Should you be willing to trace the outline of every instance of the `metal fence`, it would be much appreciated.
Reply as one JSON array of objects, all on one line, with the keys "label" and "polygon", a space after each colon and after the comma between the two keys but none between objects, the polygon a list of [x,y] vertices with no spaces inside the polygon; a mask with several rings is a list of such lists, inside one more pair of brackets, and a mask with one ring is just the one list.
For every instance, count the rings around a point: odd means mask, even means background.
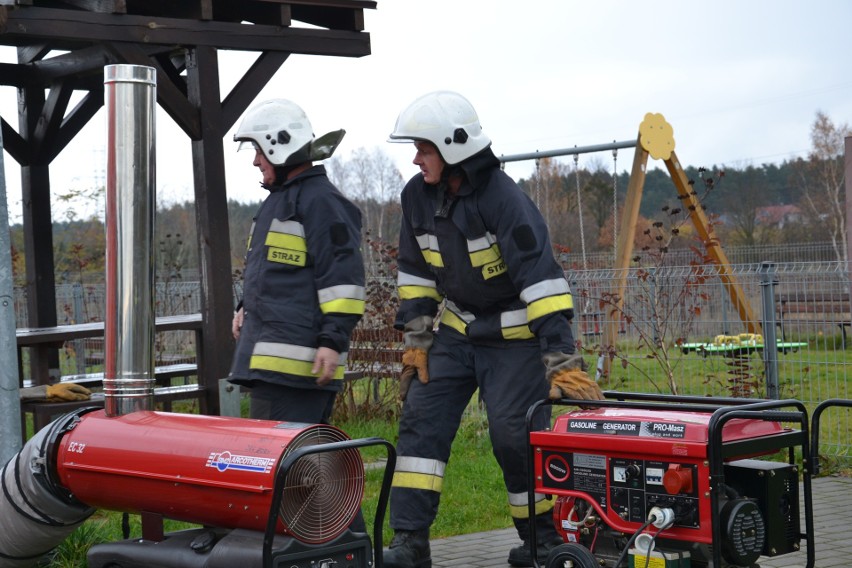
[{"label": "metal fence", "polygon": [[[852,399],[848,370],[852,357],[852,338],[846,336],[852,322],[849,265],[835,261],[770,263],[732,265],[730,273],[740,287],[761,332],[755,336],[732,303],[728,289],[711,266],[679,266],[629,270],[625,273],[609,269],[568,271],[575,300],[574,332],[588,357],[607,371],[606,388],[642,392],[659,392],[698,395],[796,398],[813,408],[821,401],[832,398]],[[852,418],[846,409],[831,410],[831,428],[822,433],[821,449],[833,456],[848,456],[852,429]],[[627,276],[622,308],[618,309],[611,293],[621,276]],[[613,323],[617,332],[615,349],[602,348],[604,330]],[[603,366],[602,352],[610,365]],[[764,348],[775,343],[776,349]]]},{"label": "metal fence", "polygon": [[[605,388],[641,392],[677,392],[681,394],[702,395],[796,398],[812,407],[828,398],[851,399],[848,370],[852,357],[852,337],[846,337],[852,323],[849,265],[837,261],[783,262],[736,264],[729,267],[762,332],[760,337],[749,336],[749,322],[744,322],[733,305],[728,290],[712,266],[667,266],[650,269],[630,269],[626,274],[611,269],[567,270],[575,300],[574,332],[589,361],[601,365],[601,340],[606,326],[613,322],[618,333],[615,348],[604,353],[610,363]],[[103,319],[104,286],[61,285],[56,289],[60,324]],[[182,281],[156,286],[156,315],[196,313],[200,310],[200,283]],[[848,410],[829,410],[831,427],[822,429],[821,449],[833,456],[848,456],[852,423]],[[189,332],[170,332],[157,339],[158,356],[175,359],[194,356],[194,335]],[[611,292],[620,276],[627,276],[622,309],[614,310]],[[17,325],[26,327],[26,303],[22,290],[15,291]],[[62,374],[78,373],[81,359],[61,356]],[[92,349],[85,345],[74,345],[76,354]],[[762,348],[775,342],[777,349]]]},{"label": "metal fence", "polygon": [[[731,264],[759,264],[766,261],[778,263],[803,262],[828,262],[839,260],[837,252],[831,243],[801,243],[795,244],[725,247],[725,252]],[[612,267],[615,263],[614,251],[598,251],[584,255],[577,253],[565,253],[562,259],[566,266],[572,266],[578,269],[592,269]],[[667,252],[666,265],[671,266],[687,266],[695,257],[695,253],[688,249],[680,249]],[[649,254],[637,250],[636,255],[645,261]]]}]

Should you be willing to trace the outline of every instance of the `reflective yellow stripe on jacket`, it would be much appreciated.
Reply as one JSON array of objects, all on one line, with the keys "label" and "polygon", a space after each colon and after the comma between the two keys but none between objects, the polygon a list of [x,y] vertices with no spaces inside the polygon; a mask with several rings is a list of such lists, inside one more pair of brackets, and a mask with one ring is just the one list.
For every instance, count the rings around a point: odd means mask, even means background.
[{"label": "reflective yellow stripe on jacket", "polygon": [[443,259],[441,255],[436,235],[427,234],[423,234],[415,237],[426,262],[430,265],[439,268],[444,266]]},{"label": "reflective yellow stripe on jacket", "polygon": [[540,317],[553,313],[573,308],[573,301],[568,283],[563,277],[539,282],[528,287],[521,292],[520,297],[527,305],[527,321],[531,322]]},{"label": "reflective yellow stripe on jacket", "polygon": [[[527,324],[527,308],[517,309],[500,313],[500,331],[503,338],[509,340],[524,340],[534,338],[534,335]],[[472,313],[462,310],[452,302],[447,300],[445,309],[441,316],[441,323],[454,329],[463,335],[467,335],[467,326],[477,319]]]},{"label": "reflective yellow stripe on jacket", "polygon": [[271,224],[264,244],[269,247],[267,257],[270,261],[304,267],[307,260],[307,246],[305,237],[304,226],[300,223],[291,220],[285,221],[274,219]]},{"label": "reflective yellow stripe on jacket", "polygon": [[425,298],[431,298],[438,302],[443,300],[442,295],[438,292],[436,281],[419,277],[399,271],[398,276],[398,293],[401,300],[405,300]]},{"label": "reflective yellow stripe on jacket", "polygon": [[442,324],[446,325],[454,329],[463,335],[467,335],[467,327],[469,323],[475,320],[475,316],[472,313],[462,310],[451,301],[447,300],[440,320]]},{"label": "reflective yellow stripe on jacket", "polygon": [[318,290],[318,298],[321,311],[325,314],[332,313],[363,315],[365,308],[365,290],[363,286],[353,285],[338,285]]},{"label": "reflective yellow stripe on jacket", "polygon": [[483,278],[486,280],[507,272],[507,265],[503,259],[495,236],[489,232],[483,237],[468,240],[467,243],[470,259],[472,266],[477,268],[481,267]]},{"label": "reflective yellow stripe on jacket", "polygon": [[[270,371],[311,378],[317,377],[317,374],[311,373],[317,349],[284,343],[258,342],[255,346],[249,363],[250,369]],[[344,376],[347,353],[340,354],[340,360],[333,378],[337,380],[342,380]]]},{"label": "reflective yellow stripe on jacket", "polygon": [[535,336],[527,324],[528,310],[524,308],[522,309],[502,312],[500,316],[501,324],[501,332],[504,339],[513,339],[517,340],[530,339]]}]

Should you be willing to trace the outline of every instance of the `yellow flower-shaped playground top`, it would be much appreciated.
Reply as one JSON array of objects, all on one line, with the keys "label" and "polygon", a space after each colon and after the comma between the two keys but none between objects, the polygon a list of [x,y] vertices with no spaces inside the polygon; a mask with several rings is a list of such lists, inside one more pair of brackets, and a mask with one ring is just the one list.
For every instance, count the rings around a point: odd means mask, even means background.
[{"label": "yellow flower-shaped playground top", "polygon": [[675,142],[673,136],[673,128],[665,119],[662,114],[656,113],[647,113],[639,127],[639,140],[642,147],[655,159],[668,160],[675,147]]}]

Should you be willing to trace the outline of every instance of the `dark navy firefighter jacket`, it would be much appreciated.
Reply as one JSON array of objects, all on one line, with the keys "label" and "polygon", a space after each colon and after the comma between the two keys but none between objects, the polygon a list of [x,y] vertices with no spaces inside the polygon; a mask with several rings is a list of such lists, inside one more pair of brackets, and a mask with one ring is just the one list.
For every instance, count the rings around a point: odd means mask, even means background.
[{"label": "dark navy firefighter jacket", "polygon": [[420,173],[410,180],[402,191],[403,217],[400,239],[398,286],[401,303],[395,326],[401,330],[408,321],[423,315],[435,316],[440,303],[447,300],[439,323],[467,337],[471,341],[497,345],[506,341],[539,339],[543,353],[559,351],[570,354],[576,349],[569,322],[573,315],[573,300],[562,269],[555,260],[544,219],[532,201],[499,166],[499,161],[488,148],[459,164],[465,174],[462,186],[454,197],[447,197],[442,184],[427,184]]},{"label": "dark navy firefighter jacket", "polygon": [[341,360],[332,382],[322,389],[341,390],[350,335],[365,311],[364,268],[360,248],[361,214],[357,207],[344,197],[327,177],[324,166],[316,165],[279,186],[273,187],[256,214],[250,233],[246,256],[243,299],[244,319],[230,375],[230,382],[249,386],[256,380],[302,388],[318,388],[311,370],[317,347],[329,347],[341,353]]}]

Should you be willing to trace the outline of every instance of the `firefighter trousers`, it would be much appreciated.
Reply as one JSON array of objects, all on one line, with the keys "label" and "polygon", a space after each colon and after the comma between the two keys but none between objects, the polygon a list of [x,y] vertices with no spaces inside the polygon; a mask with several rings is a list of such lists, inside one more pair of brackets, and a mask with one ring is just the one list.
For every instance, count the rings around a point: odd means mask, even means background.
[{"label": "firefighter trousers", "polygon": [[[538,340],[509,341],[486,345],[471,343],[463,335],[442,327],[436,335],[428,357],[429,381],[426,385],[413,380],[403,408],[397,447],[397,462],[391,491],[390,526],[396,530],[419,530],[429,528],[436,517],[443,483],[444,471],[463,413],[477,389],[487,414],[489,434],[495,457],[502,471],[512,515],[515,521],[528,518],[527,489],[529,481],[527,472],[528,446],[526,415],[529,408],[536,402],[547,398],[549,390]],[[550,406],[545,406],[536,413],[532,429],[539,430],[549,425]]]}]

